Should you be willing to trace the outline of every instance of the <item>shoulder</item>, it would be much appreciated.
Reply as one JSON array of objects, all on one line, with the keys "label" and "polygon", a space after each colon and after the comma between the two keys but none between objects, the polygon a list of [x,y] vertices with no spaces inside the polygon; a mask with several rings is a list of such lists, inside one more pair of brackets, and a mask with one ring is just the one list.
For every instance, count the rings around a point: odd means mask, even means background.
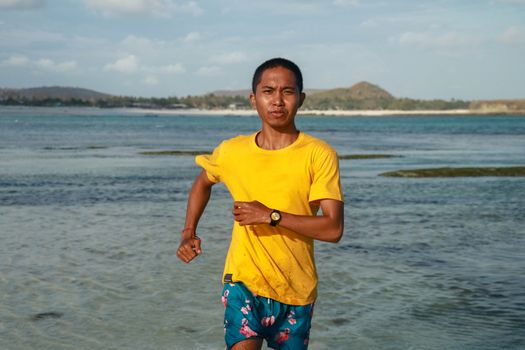
[{"label": "shoulder", "polygon": [[223,140],[216,148],[214,152],[221,155],[221,157],[228,156],[234,156],[245,151],[251,149],[250,144],[253,139],[253,135],[238,135],[228,139]]},{"label": "shoulder", "polygon": [[221,141],[219,145],[216,147],[216,151],[233,150],[240,148],[245,147],[251,142],[252,136],[253,135],[238,135],[231,138]]},{"label": "shoulder", "polygon": [[315,154],[321,155],[322,154],[337,155],[335,149],[329,144],[325,141],[319,138],[313,136],[303,132],[303,143],[305,147]]},{"label": "shoulder", "polygon": [[237,135],[237,136],[224,140],[221,144],[221,146],[226,147],[234,147],[245,146],[245,145],[250,143],[253,138],[253,135]]}]

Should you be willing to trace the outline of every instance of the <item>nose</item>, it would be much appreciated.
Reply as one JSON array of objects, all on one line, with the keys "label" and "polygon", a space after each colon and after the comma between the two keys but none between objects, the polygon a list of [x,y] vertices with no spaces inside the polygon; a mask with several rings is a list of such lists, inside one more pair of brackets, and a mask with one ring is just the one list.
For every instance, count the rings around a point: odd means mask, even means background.
[{"label": "nose", "polygon": [[274,105],[279,106],[283,106],[284,104],[283,93],[279,91],[276,91],[274,95],[273,102]]}]

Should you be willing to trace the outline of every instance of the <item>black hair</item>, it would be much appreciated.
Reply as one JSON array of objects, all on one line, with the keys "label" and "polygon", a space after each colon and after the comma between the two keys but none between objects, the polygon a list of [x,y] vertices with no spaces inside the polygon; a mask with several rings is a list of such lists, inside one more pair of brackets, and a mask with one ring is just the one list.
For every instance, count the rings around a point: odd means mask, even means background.
[{"label": "black hair", "polygon": [[287,59],[283,58],[273,58],[266,61],[259,65],[255,71],[252,80],[252,92],[255,93],[256,91],[256,86],[260,83],[262,75],[265,70],[274,68],[281,67],[285,68],[289,70],[295,75],[297,87],[301,94],[303,90],[303,81],[302,74],[299,67],[293,62]]}]

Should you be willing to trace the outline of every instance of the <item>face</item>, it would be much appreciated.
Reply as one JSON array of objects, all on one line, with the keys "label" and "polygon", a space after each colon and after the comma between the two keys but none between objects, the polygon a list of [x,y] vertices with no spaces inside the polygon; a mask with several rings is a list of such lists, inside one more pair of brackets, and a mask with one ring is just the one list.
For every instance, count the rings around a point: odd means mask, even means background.
[{"label": "face", "polygon": [[305,94],[298,91],[295,76],[293,72],[283,67],[277,67],[265,70],[262,74],[260,82],[256,87],[255,94],[250,94],[250,100],[252,105],[258,112],[264,126],[270,127],[280,131],[295,131],[294,119],[297,111],[304,101]]}]

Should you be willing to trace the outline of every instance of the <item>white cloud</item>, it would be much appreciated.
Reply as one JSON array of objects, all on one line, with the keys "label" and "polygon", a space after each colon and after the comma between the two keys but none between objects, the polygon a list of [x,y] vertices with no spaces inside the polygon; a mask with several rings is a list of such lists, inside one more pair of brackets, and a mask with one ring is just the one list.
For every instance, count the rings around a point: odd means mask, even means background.
[{"label": "white cloud", "polygon": [[466,45],[470,45],[475,42],[475,40],[466,38],[455,33],[435,34],[428,32],[405,32],[398,38],[390,40],[396,42],[402,45],[413,46],[424,48],[436,48],[457,47],[461,47]]},{"label": "white cloud", "polygon": [[44,0],[0,0],[0,9],[14,10],[25,9],[31,9],[43,7],[46,3],[46,1]]},{"label": "white cloud", "polygon": [[233,64],[245,62],[247,59],[247,57],[245,53],[237,51],[238,52],[234,52],[222,54],[210,57],[210,62],[218,64]]},{"label": "white cloud", "polygon": [[125,74],[132,74],[140,72],[146,74],[150,85],[153,80],[152,77],[158,78],[156,77],[168,74],[172,75],[185,73],[186,69],[182,63],[178,63],[163,65],[152,65],[139,62],[139,59],[134,54],[129,54],[126,56],[122,57],[111,63],[106,64],[104,67],[104,71],[112,71]]},{"label": "white cloud", "polygon": [[65,61],[67,62],[58,63],[55,67],[54,69],[60,71],[70,71],[74,70],[77,66],[77,65],[76,61]]},{"label": "white cloud", "polygon": [[157,77],[153,75],[149,75],[144,78],[143,82],[148,85],[154,86],[159,84],[159,81]]},{"label": "white cloud", "polygon": [[36,65],[42,68],[50,69],[54,66],[54,62],[52,60],[48,59],[41,59],[37,61],[36,60]]},{"label": "white cloud", "polygon": [[186,68],[180,63],[175,63],[177,64],[172,64],[156,66],[151,66],[141,65],[138,70],[145,73],[149,74],[151,76],[164,75],[169,74],[173,75],[185,73],[186,72]]},{"label": "white cloud", "polygon": [[25,66],[29,64],[31,62],[30,61],[26,56],[22,55],[12,55],[6,60],[2,62],[6,65],[13,66]]},{"label": "white cloud", "polygon": [[188,43],[192,43],[197,41],[201,39],[202,37],[200,33],[198,32],[190,32],[183,38],[183,42]]},{"label": "white cloud", "polygon": [[135,55],[129,55],[119,59],[113,63],[106,64],[103,69],[109,71],[114,71],[126,74],[131,74],[136,72],[139,68],[138,60]]},{"label": "white cloud", "polygon": [[48,58],[42,58],[34,61],[23,55],[12,55],[7,59],[2,62],[2,64],[14,67],[34,67],[50,71],[59,72],[65,72],[74,70],[77,66],[77,62],[72,60],[70,61],[58,62],[58,63]]},{"label": "white cloud", "polygon": [[168,41],[140,36],[129,35],[119,43],[120,52],[124,52],[130,54],[134,54],[144,59],[147,58],[154,59],[165,56],[172,57],[174,50],[176,53],[181,43],[177,41]]},{"label": "white cloud", "polygon": [[174,74],[178,74],[186,72],[186,70],[182,64],[180,63],[176,63],[178,64],[174,64],[163,66],[162,66],[160,70],[166,73]]},{"label": "white cloud", "polygon": [[78,64],[74,61],[67,61],[59,63],[56,63],[52,60],[47,58],[43,58],[36,61],[35,60],[35,65],[40,68],[47,70],[58,72],[62,72],[71,71],[75,69],[77,65]]},{"label": "white cloud", "polygon": [[146,1],[148,0],[85,0],[86,5],[96,11],[98,11],[107,16],[117,16],[140,15],[151,15],[164,17],[170,13],[174,5],[172,1],[154,0]]},{"label": "white cloud", "polygon": [[205,66],[200,68],[199,68],[196,73],[197,75],[204,76],[215,76],[220,74],[221,73],[221,69],[219,67],[213,66]]},{"label": "white cloud", "polygon": [[40,59],[35,62],[36,66],[47,70],[56,71],[61,71],[61,72],[73,70],[76,66],[76,62],[74,61],[69,61],[60,63],[56,63],[52,60],[51,59],[43,58],[44,59]]},{"label": "white cloud", "polygon": [[519,43],[517,44],[525,43],[525,29],[522,27],[514,26],[509,28],[503,33],[502,37],[502,41],[509,44],[514,44]]},{"label": "white cloud", "polygon": [[344,7],[355,7],[359,5],[359,0],[334,0],[333,3],[335,6]]},{"label": "white cloud", "polygon": [[107,16],[149,16],[169,18],[178,12],[191,14],[196,16],[202,14],[203,11],[195,1],[190,1],[182,5],[178,5],[172,0],[84,0],[85,4],[90,8]]}]

